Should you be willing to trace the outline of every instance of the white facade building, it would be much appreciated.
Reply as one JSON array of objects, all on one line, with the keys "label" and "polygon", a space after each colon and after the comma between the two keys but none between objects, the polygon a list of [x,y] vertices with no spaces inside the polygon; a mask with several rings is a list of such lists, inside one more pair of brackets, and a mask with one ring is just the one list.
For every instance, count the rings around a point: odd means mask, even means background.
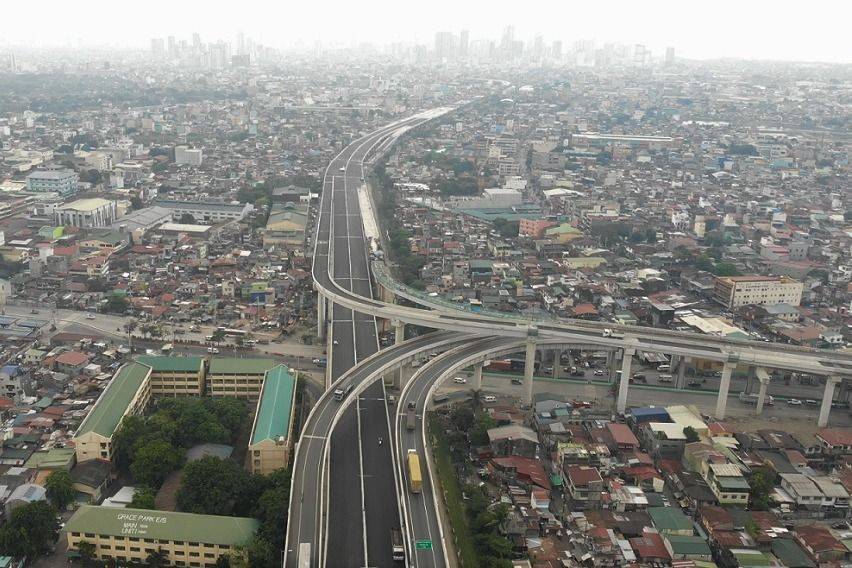
[{"label": "white facade building", "polygon": [[67,204],[57,207],[54,212],[57,225],[87,228],[105,227],[111,225],[117,217],[117,202],[100,198],[90,198],[77,200]]},{"label": "white facade building", "polygon": [[175,147],[175,162],[180,165],[200,166],[202,164],[203,154],[201,148],[193,149],[183,145]]}]

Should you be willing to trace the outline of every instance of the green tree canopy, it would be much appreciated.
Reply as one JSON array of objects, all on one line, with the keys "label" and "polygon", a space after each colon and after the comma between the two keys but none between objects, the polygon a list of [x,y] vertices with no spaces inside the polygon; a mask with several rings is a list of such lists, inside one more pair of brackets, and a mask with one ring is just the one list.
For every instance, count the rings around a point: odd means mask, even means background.
[{"label": "green tree canopy", "polygon": [[138,486],[135,490],[133,497],[128,507],[139,509],[147,509],[151,510],[156,509],[155,502],[156,492],[153,488],[146,486]]},{"label": "green tree canopy", "polygon": [[56,540],[58,524],[56,516],[57,512],[56,508],[47,501],[36,501],[16,508],[13,510],[7,523],[0,528],[0,549],[3,554],[14,556],[26,556],[33,559],[47,552]]},{"label": "green tree canopy", "polygon": [[46,494],[51,503],[59,509],[64,510],[67,506],[73,502],[76,492],[69,472],[64,470],[55,470],[49,474],[45,481]]},{"label": "green tree canopy", "polygon": [[750,493],[752,509],[757,510],[765,510],[769,508],[770,504],[770,497],[775,485],[775,481],[770,475],[763,471],[758,470],[754,472],[748,480],[751,491]]},{"label": "green tree canopy", "polygon": [[166,441],[155,440],[141,446],[135,451],[130,470],[136,482],[155,487],[159,487],[170,473],[180,467],[183,461],[183,452]]},{"label": "green tree canopy", "polygon": [[181,510],[194,513],[228,516],[232,514],[235,506],[235,498],[239,492],[246,478],[245,470],[231,460],[223,460],[210,456],[188,463],[182,473],[182,484],[177,496],[177,503]]}]

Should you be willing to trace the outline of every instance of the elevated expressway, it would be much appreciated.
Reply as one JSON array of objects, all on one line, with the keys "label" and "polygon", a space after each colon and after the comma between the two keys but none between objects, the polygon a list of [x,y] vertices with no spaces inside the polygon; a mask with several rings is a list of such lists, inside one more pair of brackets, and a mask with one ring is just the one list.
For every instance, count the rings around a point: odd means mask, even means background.
[{"label": "elevated expressway", "polygon": [[[632,358],[638,350],[721,362],[723,366],[716,416],[723,419],[731,374],[738,364],[756,368],[760,383],[760,400],[765,394],[768,369],[782,369],[828,376],[819,421],[826,424],[835,385],[852,374],[852,355],[773,344],[717,338],[703,335],[640,327],[567,320],[530,320],[511,315],[468,312],[427,297],[423,297],[386,278],[381,282],[385,291],[412,300],[427,309],[402,306],[373,298],[361,215],[353,186],[363,183],[364,165],[375,148],[386,149],[399,134],[443,113],[442,109],[400,121],[353,142],[328,166],[315,244],[314,277],[318,294],[319,332],[322,336],[327,322],[330,326],[330,382],[348,372],[337,384],[353,383],[355,393],[336,406],[327,392],[314,409],[297,448],[286,555],[286,565],[296,565],[299,543],[311,543],[311,565],[385,565],[386,559],[370,555],[370,551],[389,551],[388,530],[398,518],[398,513],[386,514],[379,531],[367,520],[366,503],[373,505],[364,468],[364,426],[355,416],[371,417],[374,432],[388,432],[377,423],[386,419],[380,376],[420,353],[465,338],[497,336],[495,343],[475,344],[486,349],[475,356],[484,359],[500,352],[526,351],[525,388],[527,402],[531,401],[533,365],[537,348],[586,345],[622,353],[622,377],[618,388],[617,411],[625,411]],[[457,333],[431,335],[401,344],[376,355],[375,316],[392,320],[400,339],[406,323]],[[407,497],[399,504],[408,523],[403,524],[409,538],[421,538],[414,531],[439,531],[433,513],[430,519],[425,492],[419,508]],[[360,510],[352,500],[334,500],[334,489],[352,493],[361,478]],[[387,511],[389,502],[396,508],[395,498],[388,498],[386,485],[373,482],[373,490]],[[416,377],[418,381],[436,382],[440,377],[430,364]],[[397,450],[422,447],[406,433],[399,438]],[[395,470],[393,482],[399,495],[405,494],[404,477]],[[380,359],[388,365],[362,375],[361,367]],[[390,456],[378,451],[374,471],[387,466]],[[356,558],[351,562],[331,557],[342,550]],[[364,546],[350,540],[360,527]],[[340,445],[333,442],[341,430],[349,435]],[[362,401],[377,403],[361,414]],[[422,413],[426,401],[420,397],[418,412]],[[412,559],[419,564],[421,552]]]}]

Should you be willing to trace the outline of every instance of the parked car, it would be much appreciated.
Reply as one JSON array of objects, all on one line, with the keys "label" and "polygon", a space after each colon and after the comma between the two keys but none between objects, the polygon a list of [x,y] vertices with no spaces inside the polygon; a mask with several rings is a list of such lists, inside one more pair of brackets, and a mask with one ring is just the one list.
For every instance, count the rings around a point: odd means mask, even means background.
[{"label": "parked car", "polygon": [[219,349],[215,347],[208,347],[207,350],[207,352],[213,354],[217,354],[219,353]]},{"label": "parked car", "polygon": [[463,377],[458,376],[453,379],[453,381],[454,383],[459,384],[465,384],[467,381],[467,379]]},{"label": "parked car", "polygon": [[600,369],[596,369],[593,373],[594,376],[604,376],[604,371]]},{"label": "parked car", "polygon": [[493,403],[497,401],[496,396],[491,395],[487,395],[483,397],[483,401],[487,403]]},{"label": "parked car", "polygon": [[801,406],[803,403],[800,399],[791,398],[786,401],[788,405]]},{"label": "parked car", "polygon": [[522,379],[515,377],[511,379],[511,383],[514,384],[518,385],[523,384],[523,383]]},{"label": "parked car", "polygon": [[817,400],[813,399],[807,399],[803,402],[808,405],[818,405],[819,403]]}]

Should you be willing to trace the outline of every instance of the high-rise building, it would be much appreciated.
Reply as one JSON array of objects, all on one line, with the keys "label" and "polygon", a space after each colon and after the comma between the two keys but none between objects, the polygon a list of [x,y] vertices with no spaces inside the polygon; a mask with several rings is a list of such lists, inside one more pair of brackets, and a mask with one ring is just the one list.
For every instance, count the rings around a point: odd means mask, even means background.
[{"label": "high-rise building", "polygon": [[469,50],[469,30],[461,30],[459,38],[459,47],[458,51],[460,57],[467,57]]},{"label": "high-rise building", "polygon": [[176,41],[174,36],[168,36],[167,40],[168,54],[169,58],[175,58],[177,55],[177,46]]},{"label": "high-rise building", "polygon": [[151,38],[151,51],[153,56],[158,59],[162,59],[165,54],[165,44],[163,38]]},{"label": "high-rise building", "polygon": [[455,49],[455,38],[453,32],[437,32],[435,36],[435,53],[437,58],[441,59],[446,58],[450,58],[454,55]]},{"label": "high-rise building", "polygon": [[675,48],[670,46],[666,48],[665,57],[665,64],[668,66],[673,64],[675,59]]},{"label": "high-rise building", "polygon": [[562,41],[557,40],[552,43],[551,53],[551,57],[556,60],[562,60]]}]

